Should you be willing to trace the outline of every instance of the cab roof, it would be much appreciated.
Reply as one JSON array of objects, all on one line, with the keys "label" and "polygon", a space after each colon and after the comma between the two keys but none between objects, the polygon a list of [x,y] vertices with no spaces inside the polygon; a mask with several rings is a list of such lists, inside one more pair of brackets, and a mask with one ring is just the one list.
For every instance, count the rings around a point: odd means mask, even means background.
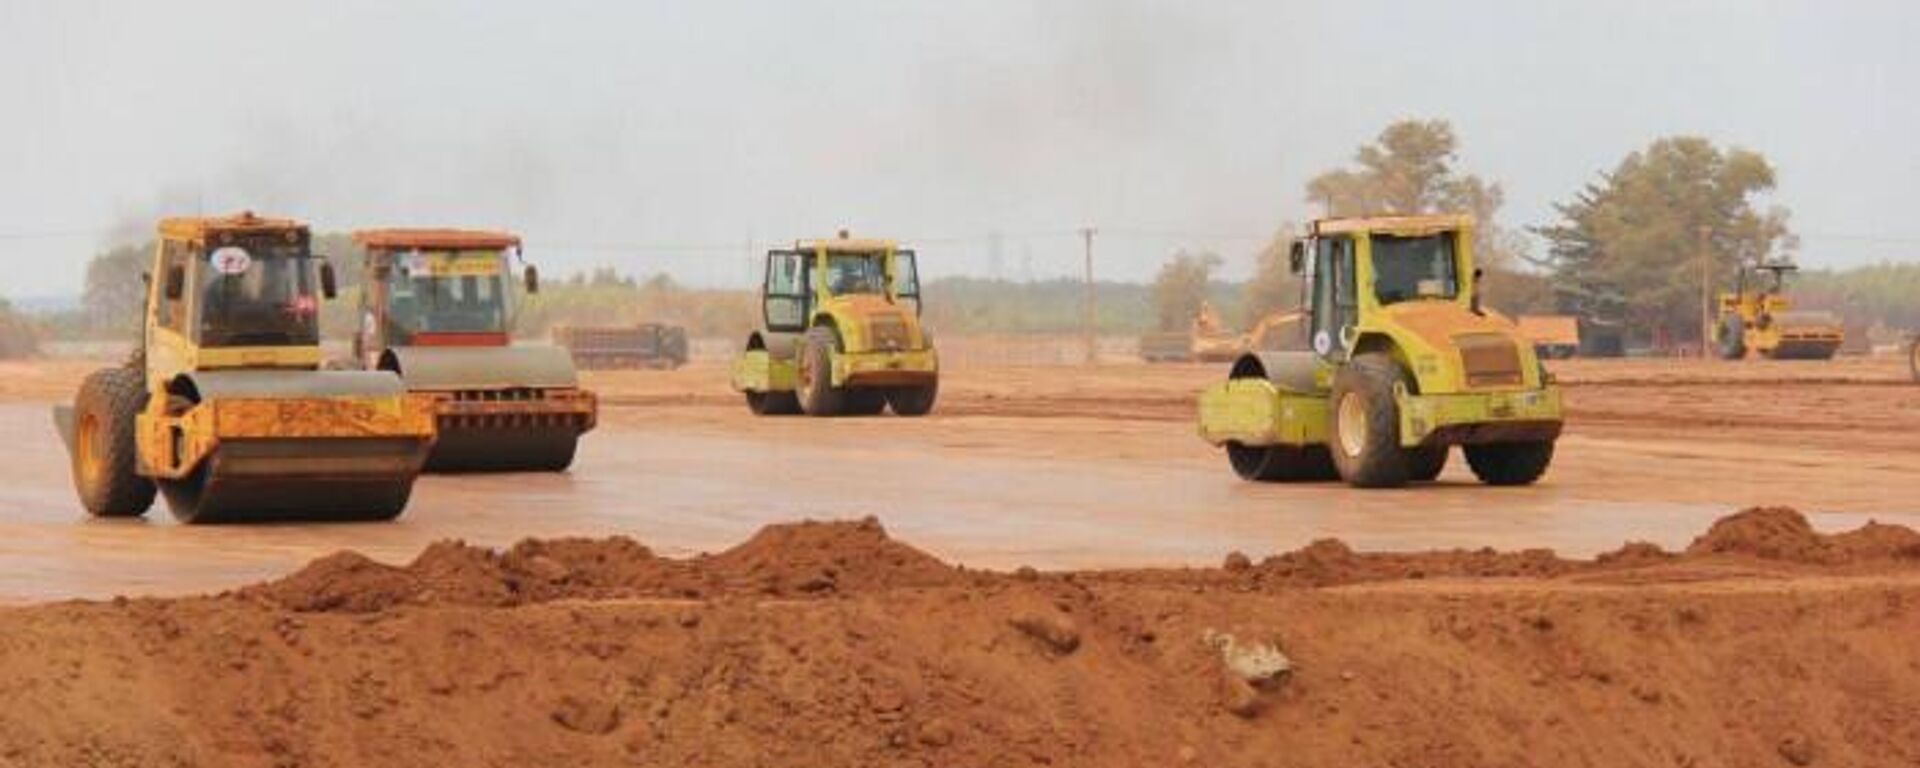
[{"label": "cab roof", "polygon": [[305,233],[308,227],[305,223],[289,218],[261,217],[250,211],[243,211],[233,215],[217,217],[168,217],[161,220],[158,230],[163,239],[174,240],[205,240],[211,234],[255,234],[293,231]]},{"label": "cab roof", "polygon": [[369,249],[390,250],[417,249],[502,249],[520,246],[520,237],[510,232],[480,230],[388,228],[356,231],[352,237],[356,243]]},{"label": "cab roof", "polygon": [[883,239],[861,238],[852,238],[848,230],[842,228],[834,238],[795,241],[795,251],[812,252],[823,248],[829,251],[856,253],[883,253],[889,250],[898,250],[897,241]]},{"label": "cab roof", "polygon": [[1374,232],[1405,235],[1419,235],[1447,231],[1473,229],[1474,218],[1468,214],[1426,214],[1422,215],[1388,215],[1319,219],[1311,225],[1310,232],[1317,235],[1367,233]]}]

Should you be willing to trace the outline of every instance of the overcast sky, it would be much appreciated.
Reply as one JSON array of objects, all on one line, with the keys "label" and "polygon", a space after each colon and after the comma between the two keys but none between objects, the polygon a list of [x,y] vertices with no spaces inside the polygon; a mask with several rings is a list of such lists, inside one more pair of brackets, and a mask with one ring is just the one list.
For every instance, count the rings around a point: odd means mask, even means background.
[{"label": "overcast sky", "polygon": [[[1507,226],[1547,223],[1555,203],[1657,136],[1689,132],[1763,152],[1778,167],[1780,187],[1768,202],[1788,206],[1812,266],[1920,259],[1920,97],[1920,2],[1445,2],[743,2],[113,2],[0,0],[0,296],[76,294],[88,255],[117,236],[143,235],[157,215],[250,209],[305,218],[324,230],[389,224],[512,227],[527,236],[529,255],[557,273],[601,262],[709,285],[746,285],[749,247],[836,229],[919,240],[928,274],[1063,275],[1078,269],[1077,226],[1093,225],[1102,275],[1144,280],[1174,247],[1212,248],[1227,256],[1229,277],[1247,273],[1254,249],[1281,221],[1313,215],[1300,192],[1309,175],[1348,162],[1355,147],[1397,117],[1448,118],[1462,140],[1462,167],[1505,185]],[[997,260],[988,236],[1003,232]]]}]

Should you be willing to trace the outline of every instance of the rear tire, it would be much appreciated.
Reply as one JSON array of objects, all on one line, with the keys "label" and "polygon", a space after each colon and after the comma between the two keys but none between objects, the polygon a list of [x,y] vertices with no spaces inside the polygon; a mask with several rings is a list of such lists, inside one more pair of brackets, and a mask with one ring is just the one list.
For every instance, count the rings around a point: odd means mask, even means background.
[{"label": "rear tire", "polygon": [[1554,450],[1554,441],[1532,441],[1463,446],[1463,452],[1474,474],[1485,484],[1497,486],[1515,486],[1532,484],[1544,474],[1551,462]]},{"label": "rear tire", "polygon": [[1725,360],[1739,360],[1745,358],[1747,350],[1744,339],[1744,321],[1736,316],[1722,321],[1719,328],[1718,351],[1720,357]]},{"label": "rear tire", "polygon": [[1255,482],[1296,482],[1334,480],[1340,477],[1325,446],[1247,446],[1236,442],[1225,445],[1228,459],[1235,474],[1244,480]]},{"label": "rear tire", "polygon": [[1444,469],[1448,460],[1451,446],[1447,444],[1441,443],[1409,450],[1407,459],[1409,480],[1417,482],[1429,482],[1437,479]]},{"label": "rear tire", "polygon": [[1355,357],[1336,372],[1329,402],[1329,447],[1333,462],[1342,478],[1353,486],[1367,488],[1391,488],[1405,485],[1410,478],[1408,452],[1400,446],[1398,405],[1394,397],[1394,384],[1404,381],[1405,374],[1393,359],[1380,353],[1367,353]]},{"label": "rear tire", "polygon": [[745,395],[746,402],[751,412],[756,415],[765,416],[796,415],[801,413],[800,403],[795,393],[790,391],[769,391],[765,392],[747,391]]},{"label": "rear tire", "polygon": [[803,411],[809,416],[828,417],[841,415],[846,410],[847,390],[832,384],[832,357],[839,347],[838,335],[829,327],[817,326],[808,331],[804,338],[798,373],[798,396]]},{"label": "rear tire", "polygon": [[71,456],[72,477],[81,503],[90,514],[100,517],[139,517],[151,508],[157,490],[153,481],[138,474],[138,451],[135,433],[136,416],[145,408],[148,396],[143,369],[122,367],[98,370],[86,377],[76,396],[74,407],[74,444]]},{"label": "rear tire", "polygon": [[886,396],[895,414],[904,417],[918,417],[926,415],[933,409],[938,395],[938,378],[924,385],[911,387],[899,387],[888,390]]}]

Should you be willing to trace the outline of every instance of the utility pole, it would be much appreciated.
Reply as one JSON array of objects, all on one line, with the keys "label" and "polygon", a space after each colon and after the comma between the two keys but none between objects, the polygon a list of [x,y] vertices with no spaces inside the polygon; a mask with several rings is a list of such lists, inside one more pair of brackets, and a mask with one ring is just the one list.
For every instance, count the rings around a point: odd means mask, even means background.
[{"label": "utility pole", "polygon": [[1093,272],[1093,237],[1096,230],[1089,225],[1079,230],[1084,246],[1085,291],[1083,305],[1083,333],[1086,352],[1086,364],[1092,365],[1097,363],[1097,338],[1095,326],[1096,315],[1095,292]]},{"label": "utility pole", "polygon": [[1702,317],[1700,347],[1699,354],[1703,360],[1711,357],[1708,347],[1711,340],[1714,326],[1715,307],[1713,298],[1710,239],[1713,227],[1703,225],[1698,228],[1698,251],[1701,273],[1701,295]]}]

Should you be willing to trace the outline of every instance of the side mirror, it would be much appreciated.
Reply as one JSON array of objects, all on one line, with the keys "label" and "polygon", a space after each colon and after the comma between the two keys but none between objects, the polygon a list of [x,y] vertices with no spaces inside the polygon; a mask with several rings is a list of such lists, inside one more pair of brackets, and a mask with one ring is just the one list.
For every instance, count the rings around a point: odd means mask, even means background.
[{"label": "side mirror", "polygon": [[335,272],[330,262],[323,261],[320,265],[320,270],[319,274],[323,298],[330,300],[337,297],[337,280]]},{"label": "side mirror", "polygon": [[1481,280],[1484,275],[1484,269],[1476,266],[1472,273],[1473,283],[1469,309],[1478,316],[1484,314],[1481,301],[1482,291],[1480,286]]},{"label": "side mirror", "polygon": [[168,267],[164,285],[164,292],[167,299],[171,301],[180,300],[184,294],[185,282],[185,267],[178,265]]},{"label": "side mirror", "polygon": [[1305,262],[1305,255],[1304,242],[1297,239],[1291,242],[1289,249],[1289,268],[1291,273],[1295,275],[1303,274]]},{"label": "side mirror", "polygon": [[539,291],[539,276],[537,267],[529,265],[525,268],[524,278],[526,289],[529,294],[537,294]]}]

